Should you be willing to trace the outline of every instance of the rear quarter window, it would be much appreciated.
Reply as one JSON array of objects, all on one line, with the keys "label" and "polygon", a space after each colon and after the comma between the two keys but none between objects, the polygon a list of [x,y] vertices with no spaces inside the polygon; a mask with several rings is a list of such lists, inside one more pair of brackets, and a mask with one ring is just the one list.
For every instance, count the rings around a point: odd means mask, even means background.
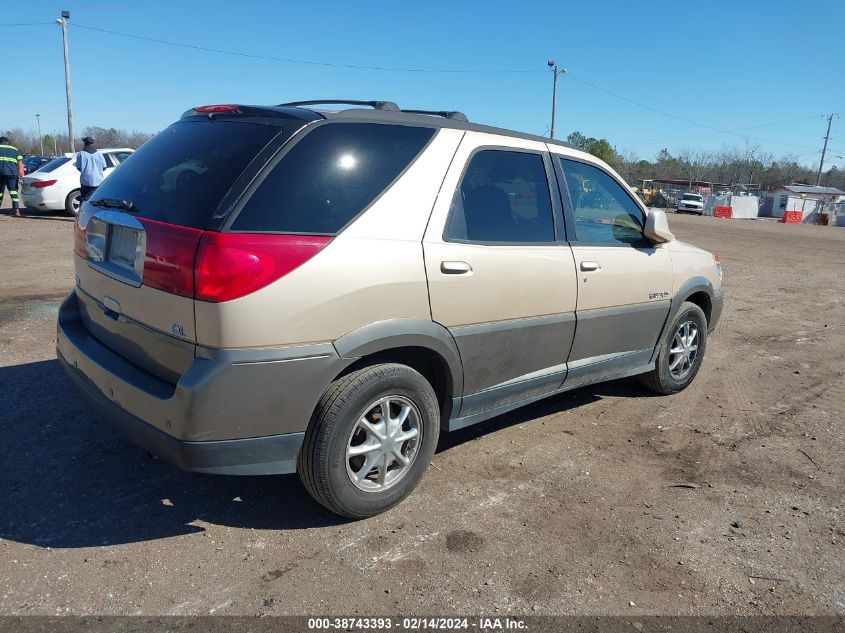
[{"label": "rear quarter window", "polygon": [[232,231],[293,233],[335,235],[364,210],[394,181],[422,150],[434,134],[435,129],[396,125],[361,123],[327,123],[312,129],[283,156],[253,193],[230,226]]}]

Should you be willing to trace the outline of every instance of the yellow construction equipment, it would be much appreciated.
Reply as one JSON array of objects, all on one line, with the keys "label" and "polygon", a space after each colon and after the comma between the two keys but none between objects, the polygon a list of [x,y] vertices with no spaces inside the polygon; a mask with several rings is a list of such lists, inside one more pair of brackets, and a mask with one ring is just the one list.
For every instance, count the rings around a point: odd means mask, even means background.
[{"label": "yellow construction equipment", "polygon": [[653,180],[648,179],[643,179],[640,186],[635,186],[633,190],[639,198],[640,197],[647,206],[651,206],[654,200],[654,196],[658,193],[658,189],[654,185]]}]

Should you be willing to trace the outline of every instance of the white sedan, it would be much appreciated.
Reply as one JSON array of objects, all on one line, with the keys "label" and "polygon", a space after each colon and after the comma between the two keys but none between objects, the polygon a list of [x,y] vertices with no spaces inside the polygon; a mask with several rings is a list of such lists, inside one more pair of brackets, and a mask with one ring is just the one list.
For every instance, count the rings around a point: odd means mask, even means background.
[{"label": "white sedan", "polygon": [[[67,154],[51,161],[36,171],[23,177],[20,193],[25,206],[30,209],[57,211],[63,210],[72,215],[78,214],[80,203],[80,173],[74,165],[75,154]],[[135,151],[129,148],[107,148],[99,150],[105,158],[106,166],[104,176],[108,176],[114,168]]]}]

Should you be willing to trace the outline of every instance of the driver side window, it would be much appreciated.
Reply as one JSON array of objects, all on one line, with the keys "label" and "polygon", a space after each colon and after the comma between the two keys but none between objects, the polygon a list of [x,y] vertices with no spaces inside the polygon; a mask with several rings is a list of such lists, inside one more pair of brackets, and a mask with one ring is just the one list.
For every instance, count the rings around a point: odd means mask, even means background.
[{"label": "driver side window", "polygon": [[444,235],[445,241],[454,241],[491,244],[499,243],[522,244],[550,243],[555,239],[551,200],[542,155],[535,153],[492,149],[479,151],[471,158],[453,198]]},{"label": "driver side window", "polygon": [[577,242],[602,245],[637,244],[644,240],[645,217],[641,209],[617,181],[600,168],[577,161],[559,158],[564,174],[571,202],[571,212],[574,219]]}]

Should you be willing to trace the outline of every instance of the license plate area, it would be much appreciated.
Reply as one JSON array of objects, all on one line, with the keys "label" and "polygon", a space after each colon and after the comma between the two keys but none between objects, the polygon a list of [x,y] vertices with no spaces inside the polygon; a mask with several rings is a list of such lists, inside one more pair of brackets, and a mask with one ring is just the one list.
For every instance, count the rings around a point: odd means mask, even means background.
[{"label": "license plate area", "polygon": [[142,284],[146,237],[143,226],[133,217],[126,214],[109,211],[104,211],[91,218],[86,229],[88,264],[97,271],[124,283],[137,287]]},{"label": "license plate area", "polygon": [[129,271],[134,271],[135,264],[137,253],[137,247],[140,237],[140,232],[134,229],[118,225],[112,225],[107,250],[108,262],[119,268],[124,268]]}]

